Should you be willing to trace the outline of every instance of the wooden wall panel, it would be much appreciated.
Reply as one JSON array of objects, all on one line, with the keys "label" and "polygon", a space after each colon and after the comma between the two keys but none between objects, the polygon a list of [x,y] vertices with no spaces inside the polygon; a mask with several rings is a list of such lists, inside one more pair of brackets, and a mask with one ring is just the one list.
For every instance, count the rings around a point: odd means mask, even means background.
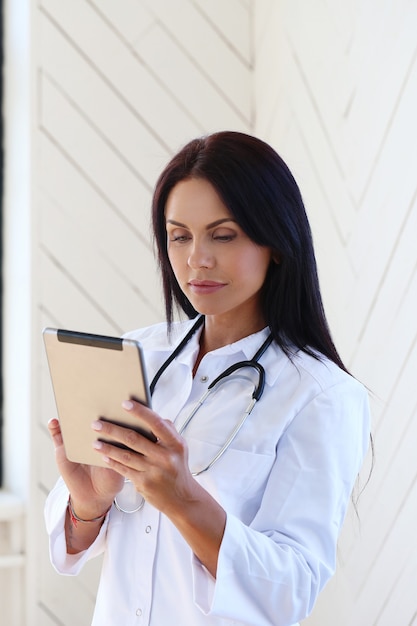
[{"label": "wooden wall panel", "polygon": [[359,521],[351,510],[341,538],[338,573],[326,589],[314,613],[305,623],[311,626],[386,626],[417,623],[414,587],[417,551],[413,541],[417,470],[415,455],[417,404],[415,373],[417,366],[417,259],[414,239],[417,231],[416,134],[413,114],[417,104],[417,4],[406,0],[337,2],[288,0],[125,0],[40,0],[34,9],[35,79],[34,189],[35,291],[37,300],[34,377],[38,400],[32,465],[37,484],[30,520],[29,560],[41,571],[36,581],[36,606],[30,609],[31,624],[89,624],[93,606],[98,564],[93,565],[80,577],[69,581],[57,576],[49,565],[42,516],[43,499],[57,476],[45,422],[55,411],[39,332],[47,323],[114,334],[161,319],[163,313],[149,227],[149,204],[156,177],[172,153],[194,136],[226,127],[256,133],[273,144],[289,164],[300,184],[313,227],[325,303],[337,344],[350,369],[372,390],[376,463],[371,480],[359,501]]},{"label": "wooden wall panel", "polygon": [[118,335],[135,327],[147,325],[163,318],[163,307],[150,230],[150,207],[152,190],[159,173],[174,152],[193,137],[226,127],[249,132],[252,115],[250,21],[250,3],[245,0],[230,0],[229,4],[191,0],[72,0],[68,2],[41,0],[34,7],[34,74],[35,78],[33,223],[36,265],[33,269],[36,301],[33,374],[38,408],[33,420],[35,433],[32,466],[36,486],[29,521],[29,571],[38,571],[37,580],[30,583],[35,604],[27,612],[31,626],[75,624],[85,626],[91,621],[100,562],[89,565],[79,578],[62,578],[54,572],[49,562],[42,512],[45,498],[58,476],[46,425],[48,419],[56,413],[40,331],[47,325]]},{"label": "wooden wall panel", "polygon": [[[417,395],[415,376],[417,365],[417,254],[415,242],[417,230],[417,138],[414,120],[417,103],[417,4],[413,2],[316,2],[286,1],[254,3],[255,17],[254,39],[257,133],[271,141],[287,160],[301,186],[313,228],[324,298],[337,345],[352,372],[371,389],[375,446],[375,466],[370,481],[359,500],[359,519],[350,511],[339,548],[338,573],[325,590],[313,614],[305,623],[311,626],[383,626],[416,623],[417,607],[414,585],[417,550],[413,537],[417,508],[417,466],[414,449],[416,439]],[[359,483],[364,485],[369,460]],[[270,83],[271,67],[277,80]]]}]

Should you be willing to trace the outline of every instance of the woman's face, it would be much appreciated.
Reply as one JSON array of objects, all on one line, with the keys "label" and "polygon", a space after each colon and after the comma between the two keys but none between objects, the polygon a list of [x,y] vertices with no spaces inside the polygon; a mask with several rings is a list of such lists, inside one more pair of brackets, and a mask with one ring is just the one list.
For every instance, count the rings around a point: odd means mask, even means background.
[{"label": "woman's face", "polygon": [[233,316],[235,323],[253,318],[255,323],[261,321],[260,290],[263,284],[271,259],[271,252],[269,248],[257,245],[248,237],[234,219],[212,185],[205,179],[192,178],[181,181],[170,191],[165,210],[167,236],[168,256],[176,278],[182,290],[197,311],[207,316]]}]

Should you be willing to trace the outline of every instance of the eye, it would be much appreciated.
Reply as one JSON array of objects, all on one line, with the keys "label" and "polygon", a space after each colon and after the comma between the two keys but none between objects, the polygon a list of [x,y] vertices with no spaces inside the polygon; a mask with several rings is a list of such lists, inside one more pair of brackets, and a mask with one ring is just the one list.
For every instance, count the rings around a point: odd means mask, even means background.
[{"label": "eye", "polygon": [[236,238],[236,233],[233,231],[229,229],[221,228],[223,229],[217,229],[214,231],[212,236],[214,240],[221,242],[227,242],[231,241]]},{"label": "eye", "polygon": [[171,242],[177,243],[181,243],[189,241],[191,238],[190,234],[185,230],[181,229],[173,229],[175,230],[168,231],[167,236],[168,234],[168,240]]}]

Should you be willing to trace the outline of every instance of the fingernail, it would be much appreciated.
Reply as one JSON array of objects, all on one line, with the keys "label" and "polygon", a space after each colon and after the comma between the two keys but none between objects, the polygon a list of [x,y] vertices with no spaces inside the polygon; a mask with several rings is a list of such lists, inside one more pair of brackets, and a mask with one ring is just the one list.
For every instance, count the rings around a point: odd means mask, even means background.
[{"label": "fingernail", "polygon": [[93,422],[91,426],[93,430],[99,431],[102,430],[103,426],[102,422],[99,420],[97,420]]},{"label": "fingernail", "polygon": [[129,411],[133,409],[134,405],[133,402],[129,401],[130,400],[126,400],[122,402],[122,406],[125,410]]},{"label": "fingernail", "polygon": [[96,440],[93,442],[93,448],[94,448],[98,450],[102,449],[103,445],[102,441]]}]

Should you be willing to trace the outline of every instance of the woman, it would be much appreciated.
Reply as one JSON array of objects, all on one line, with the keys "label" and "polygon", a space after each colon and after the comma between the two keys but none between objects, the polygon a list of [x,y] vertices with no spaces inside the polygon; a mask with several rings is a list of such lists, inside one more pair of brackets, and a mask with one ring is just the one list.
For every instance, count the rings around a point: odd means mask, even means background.
[{"label": "woman", "polygon": [[[155,443],[126,428],[98,421],[91,428],[129,447],[131,452],[103,443],[96,444],[109,469],[76,465],[66,459],[58,421],[53,418],[49,425],[62,478],[48,498],[46,513],[53,564],[61,573],[77,575],[86,560],[105,552],[93,623],[98,625],[135,624],[162,626],[173,622],[193,626],[213,625],[292,626],[309,614],[320,591],[335,569],[337,539],[351,492],[370,439],[366,391],[346,370],[332,342],[322,306],[311,234],[299,189],[286,165],[271,147],[256,138],[236,132],[223,132],[190,142],[172,159],[157,182],[153,200],[153,224],[165,294],[167,323],[129,333],[143,345],[153,394],[152,410],[127,399],[123,408],[147,423],[157,438]],[[254,355],[266,372],[263,394],[229,445],[224,444],[244,413],[259,373],[254,365],[233,371],[192,415],[193,408],[212,380],[236,363],[253,359]],[[137,493],[136,513],[122,512],[120,504],[129,488]],[[175,307],[186,314],[188,321],[172,322]]]}]

